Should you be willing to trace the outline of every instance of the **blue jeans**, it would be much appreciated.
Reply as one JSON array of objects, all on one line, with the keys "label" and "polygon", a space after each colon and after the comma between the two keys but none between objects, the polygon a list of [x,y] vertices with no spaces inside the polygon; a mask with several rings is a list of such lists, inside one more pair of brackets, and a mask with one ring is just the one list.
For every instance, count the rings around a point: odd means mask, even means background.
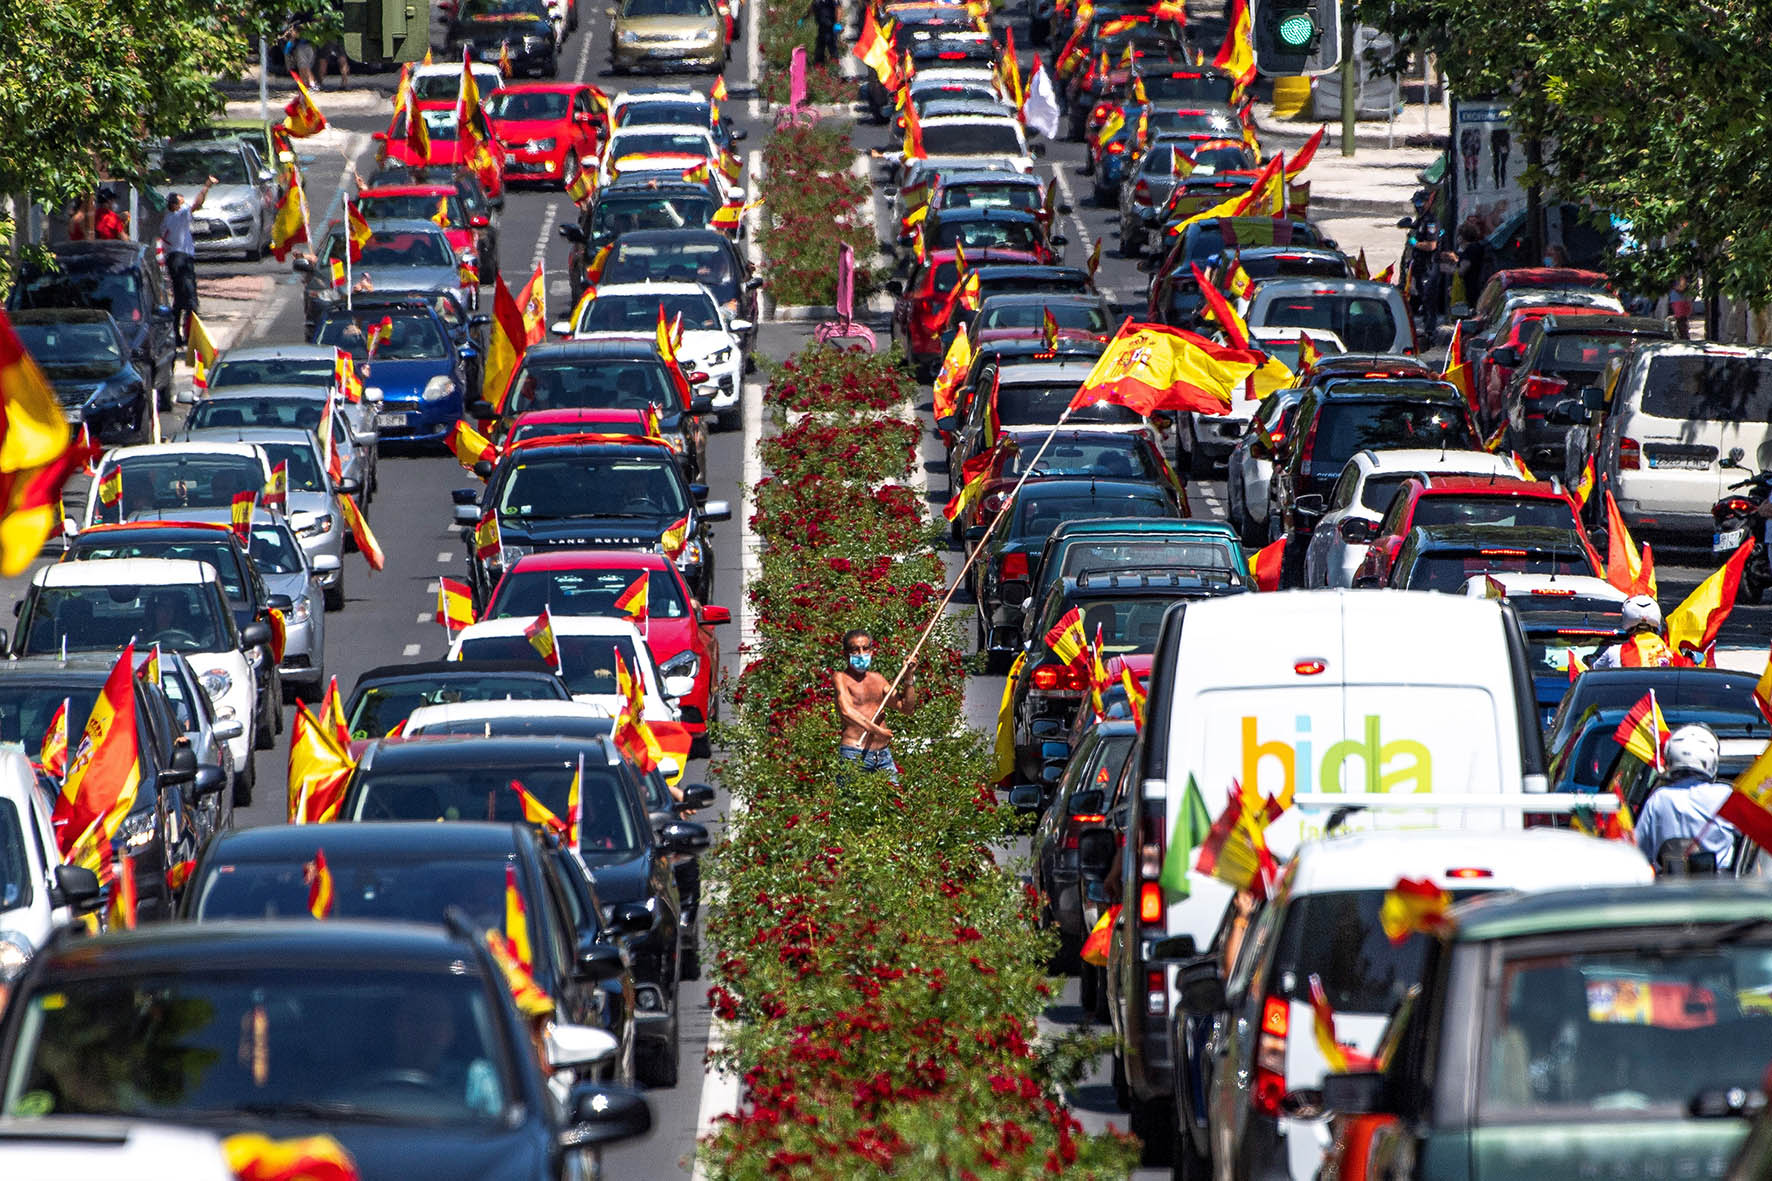
[{"label": "blue jeans", "polygon": [[885,771],[895,776],[898,770],[889,747],[885,747],[874,750],[865,750],[859,746],[839,745],[839,756],[849,762],[858,763],[863,771],[872,772]]}]

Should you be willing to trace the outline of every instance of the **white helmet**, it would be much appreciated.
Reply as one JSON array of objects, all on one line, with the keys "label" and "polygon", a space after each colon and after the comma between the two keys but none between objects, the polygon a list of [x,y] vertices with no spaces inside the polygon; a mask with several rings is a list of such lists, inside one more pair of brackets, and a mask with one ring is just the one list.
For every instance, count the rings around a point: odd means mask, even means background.
[{"label": "white helmet", "polygon": [[1646,595],[1637,595],[1629,598],[1621,606],[1622,625],[1627,635],[1646,625],[1658,634],[1663,628],[1663,619],[1659,606],[1653,597]]},{"label": "white helmet", "polygon": [[1697,773],[1708,779],[1714,778],[1718,767],[1719,747],[1717,738],[1708,726],[1701,724],[1689,724],[1674,730],[1667,741],[1664,753],[1669,775],[1685,772]]}]

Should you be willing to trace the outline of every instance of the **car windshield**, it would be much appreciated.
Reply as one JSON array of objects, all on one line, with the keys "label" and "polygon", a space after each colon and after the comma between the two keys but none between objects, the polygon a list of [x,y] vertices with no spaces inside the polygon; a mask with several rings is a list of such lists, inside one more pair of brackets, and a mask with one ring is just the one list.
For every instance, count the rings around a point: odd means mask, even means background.
[{"label": "car windshield", "polygon": [[1585,558],[1552,550],[1530,550],[1498,547],[1494,548],[1434,550],[1417,555],[1407,574],[1406,589],[1456,593],[1468,578],[1488,573],[1566,575],[1595,573]]},{"label": "car windshield", "polygon": [[449,345],[435,319],[423,312],[381,308],[359,308],[354,311],[329,314],[321,323],[317,336],[317,343],[344,349],[357,360],[368,360],[366,331],[386,318],[391,321],[392,333],[388,340],[377,347],[377,360],[434,360],[450,356]]},{"label": "car windshield", "polygon": [[62,270],[51,272],[29,271],[15,290],[16,307],[25,308],[78,307],[108,311],[119,324],[138,323],[146,319],[149,311],[137,274],[126,266],[82,265],[84,260],[71,257],[59,260]]},{"label": "car windshield", "polygon": [[212,391],[230,386],[259,385],[281,385],[325,387],[332,385],[336,376],[335,361],[328,357],[300,358],[230,359],[224,357],[208,374],[208,388]]},{"label": "car windshield", "polygon": [[[522,798],[510,786],[514,780],[564,823],[573,813],[568,804],[572,781],[581,771],[576,759],[539,763],[502,763],[496,766],[462,766],[459,757],[433,770],[361,771],[351,789],[350,820],[459,820],[522,823],[526,820]],[[587,851],[628,851],[639,847],[640,837],[619,771],[610,765],[586,761],[583,765],[580,796],[583,818],[578,834],[580,847]]]},{"label": "car windshield", "polygon": [[32,862],[27,853],[26,839],[18,809],[10,799],[0,798],[0,911],[12,910],[29,905],[32,900]]},{"label": "car windshield", "polygon": [[708,0],[626,0],[620,13],[624,18],[647,17],[713,17],[714,11]]},{"label": "car windshield", "polygon": [[585,306],[575,327],[578,332],[655,332],[661,308],[667,322],[674,322],[680,315],[682,328],[689,331],[719,331],[723,329],[717,309],[708,294],[693,293],[633,294],[614,294],[592,298]]},{"label": "car windshield", "polygon": [[160,1119],[222,1117],[264,1120],[287,1108],[295,1120],[313,1120],[316,1103],[341,1119],[453,1128],[464,1123],[499,1128],[516,1093],[488,985],[458,963],[435,970],[385,969],[360,961],[344,965],[300,963],[292,954],[282,962],[251,967],[198,962],[185,971],[136,971],[128,976],[89,972],[39,985],[22,1016],[6,1083],[4,1111],[9,1115],[97,1115]]},{"label": "car windshield", "polygon": [[1093,642],[1099,630],[1104,657],[1153,652],[1162,618],[1176,600],[1170,597],[1134,598],[1119,597],[1097,600],[1080,597],[1065,604],[1066,610],[1074,608],[1082,611],[1085,635]]},{"label": "car windshield", "polygon": [[1474,450],[1481,446],[1468,429],[1465,415],[1450,401],[1419,402],[1398,398],[1365,400],[1340,400],[1326,403],[1319,414],[1310,455],[1311,463],[1320,469],[1341,468],[1357,451],[1420,448]]},{"label": "car windshield", "polygon": [[215,568],[230,601],[236,604],[244,603],[246,595],[243,572],[226,533],[218,529],[210,539],[186,537],[162,540],[157,529],[138,536],[113,540],[102,532],[77,536],[66,551],[65,560],[96,560],[150,558],[202,561]]},{"label": "car windshield", "polygon": [[1643,413],[1661,418],[1742,423],[1772,423],[1772,358],[1757,356],[1677,355],[1654,356],[1650,361],[1641,401]]},{"label": "car windshield", "polygon": [[1504,951],[1482,1035],[1478,1122],[1493,1123],[1546,1118],[1619,1120],[1651,1114],[1672,1121],[1687,1121],[1689,1104],[1699,1093],[1757,1089],[1765,1069],[1772,1014],[1764,999],[1772,989],[1772,945],[1763,919],[1736,923],[1684,923],[1674,928],[1631,928],[1630,946],[1546,952],[1543,943]]},{"label": "car windshield", "polygon": [[1529,667],[1539,676],[1551,672],[1568,672],[1573,657],[1577,667],[1586,667],[1600,650],[1620,634],[1617,628],[1528,628],[1523,632],[1527,647]]},{"label": "car windshield", "polygon": [[1110,327],[1108,317],[1099,305],[1056,302],[1049,304],[1021,303],[982,308],[978,329],[1009,328],[1038,328],[1043,326],[1048,312],[1060,329],[1070,329],[1099,334],[1107,333]]},{"label": "car windshield", "polygon": [[[1155,481],[1164,477],[1151,451],[1139,436],[1129,434],[1055,440],[1046,448],[1033,472],[1034,476],[1094,476]],[[1040,448],[1030,441],[1027,445],[1017,447],[1010,455],[1001,472],[1004,477],[1021,475]]]},{"label": "car windshield", "polygon": [[[564,671],[559,675],[569,692],[575,695],[616,695],[619,691],[616,678],[615,657],[619,654],[629,670],[639,667],[633,644],[628,637],[615,635],[555,635]],[[464,660],[533,661],[542,666],[541,658],[525,636],[518,634],[511,636],[483,636],[462,641],[460,655]]]},{"label": "car windshield", "polygon": [[[439,143],[453,143],[457,137],[456,109],[450,107],[421,109],[420,115],[424,122],[427,135],[430,140]],[[395,118],[394,126],[388,134],[390,142],[403,143],[406,135],[407,113],[403,112]],[[451,79],[449,98],[454,99],[459,88],[457,80]],[[420,94],[420,100],[425,100],[427,96]]]},{"label": "car windshield", "polygon": [[675,580],[666,574],[630,568],[526,571],[520,568],[505,576],[498,586],[483,618],[537,616],[545,605],[551,616],[623,616],[615,601],[644,578],[646,611],[649,619],[678,619],[688,617],[688,606]]},{"label": "car windshield", "polygon": [[[1275,953],[1270,986],[1276,995],[1307,1004],[1311,1001],[1310,978],[1319,977],[1331,1007],[1338,1013],[1388,1016],[1421,979],[1431,939],[1419,933],[1393,944],[1379,918],[1387,892],[1381,889],[1328,892],[1297,897],[1288,908]],[[1471,898],[1473,891],[1452,892],[1455,899]]]},{"label": "car windshield", "polygon": [[668,101],[628,102],[623,106],[616,120],[616,126],[639,125],[697,125],[711,122],[710,108],[699,103]]},{"label": "car windshield", "polygon": [[1344,295],[1328,292],[1277,298],[1266,304],[1260,315],[1260,327],[1306,327],[1335,333],[1349,350],[1357,352],[1392,352],[1396,340],[1397,324],[1388,299],[1359,295]]},{"label": "car windshield", "polygon": [[[681,399],[657,356],[642,358],[598,358],[588,361],[575,358],[541,359],[526,355],[513,382],[508,413],[562,409],[618,409],[645,410],[649,405],[676,409]],[[648,329],[656,326],[656,305]]]},{"label": "car windshield", "polygon": [[1229,571],[1237,569],[1237,562],[1228,541],[1186,540],[1172,536],[1157,536],[1147,540],[1070,541],[1065,544],[1056,577],[1075,577],[1085,571],[1140,570],[1159,568]]},{"label": "car windshield", "polygon": [[1020,494],[1018,510],[1011,531],[1011,536],[1022,539],[1043,539],[1060,524],[1069,520],[1109,517],[1174,517],[1180,515],[1172,503],[1159,497],[1143,494],[1114,495],[1104,492],[1097,494],[1042,493],[1037,485],[1031,485]]},{"label": "car windshield", "polygon": [[[504,928],[507,857],[494,856],[476,860],[431,859],[414,852],[354,857],[336,847],[323,847],[334,888],[331,918],[438,923],[448,907],[459,907],[477,928]],[[304,860],[287,863],[232,861],[223,855],[208,867],[197,889],[193,918],[203,922],[230,919],[301,919],[310,917]]]},{"label": "car windshield", "polygon": [[[1019,383],[1002,385],[997,392],[998,421],[1006,425],[1055,425],[1070,403],[1085,373],[1080,369],[1074,378],[1050,384]],[[1137,422],[1139,418],[1135,411],[1115,404],[1097,403],[1072,414],[1072,418],[1098,422],[1119,423]]]},{"label": "car windshield", "polygon": [[[419,707],[470,701],[533,700],[564,700],[567,696],[557,680],[527,675],[471,671],[459,675],[435,674],[423,680],[396,680],[367,686],[355,697],[347,711],[349,729],[355,740],[384,737]],[[534,658],[533,648],[526,659]]]},{"label": "car windshield", "polygon": [[642,192],[627,195],[605,194],[598,202],[592,215],[592,237],[604,238],[641,230],[703,229],[709,225],[717,203],[710,197],[686,193],[678,195],[649,195]]},{"label": "car windshield", "polygon": [[1037,224],[1031,221],[965,219],[961,221],[942,220],[938,224],[933,249],[952,249],[957,241],[969,249],[1005,249],[1032,253],[1037,249],[1042,239]]},{"label": "car windshield", "polygon": [[224,652],[234,647],[232,630],[206,584],[138,585],[119,583],[99,586],[39,587],[29,600],[18,655],[36,655],[66,651],[114,651],[133,641],[139,650],[156,643],[179,652]]},{"label": "car windshield", "polygon": [[253,183],[255,178],[249,177],[241,149],[233,143],[208,147],[183,147],[166,150],[162,163],[154,178],[161,185],[189,187],[201,186],[212,176],[221,185],[245,185]]},{"label": "car windshield", "polygon": [[975,182],[970,182],[964,185],[943,189],[940,208],[1002,208],[1032,211],[1041,208],[1042,194],[1038,185]]},{"label": "car windshield", "polygon": [[256,456],[186,453],[167,453],[128,456],[105,466],[103,476],[121,467],[122,495],[114,508],[99,501],[94,519],[120,520],[130,515],[164,509],[228,507],[237,493],[261,491],[265,480],[264,470]]},{"label": "car windshield", "polygon": [[115,328],[103,319],[94,321],[14,322],[14,328],[20,342],[36,362],[54,377],[96,377],[107,376],[119,370],[124,362],[124,350]]},{"label": "car windshield", "polygon": [[1186,109],[1153,110],[1148,117],[1149,130],[1153,134],[1187,134],[1198,133],[1210,135],[1215,138],[1236,138],[1241,130],[1233,120],[1220,113],[1203,113]]},{"label": "car windshield", "polygon": [[1225,74],[1191,74],[1184,71],[1166,74],[1142,74],[1143,87],[1148,97],[1156,103],[1191,102],[1229,103],[1235,91],[1235,80]]},{"label": "car windshield", "polygon": [[279,525],[255,523],[252,527],[249,554],[262,573],[269,574],[295,574],[304,569],[300,547],[288,529]]},{"label": "car windshield", "polygon": [[[455,266],[454,252],[442,231],[372,229],[370,240],[363,245],[360,256],[351,263],[359,276],[374,267],[393,268],[442,268]],[[342,234],[334,233],[327,240],[322,261],[316,268],[323,271],[328,260],[345,258]],[[430,209],[435,210],[437,201],[431,200]]]},{"label": "car windshield", "polygon": [[[364,218],[428,220],[444,226],[457,227],[465,224],[459,200],[454,194],[365,195],[357,199],[358,209]],[[361,261],[356,265],[367,265]]]},{"label": "car windshield", "polygon": [[928,155],[961,156],[979,155],[1020,157],[1026,154],[1018,129],[1014,124],[985,121],[970,121],[956,124],[931,124],[923,126],[923,144]]},{"label": "car windshield", "polygon": [[85,684],[18,682],[16,678],[0,679],[0,742],[22,744],[28,753],[38,751],[44,734],[65,701],[67,705],[66,732],[70,735],[80,735],[101,688],[98,683]]},{"label": "car windshield", "polygon": [[639,244],[617,241],[604,270],[603,283],[611,285],[647,281],[697,282],[710,288],[718,299],[725,301],[736,297],[738,280],[730,249],[725,243],[697,235],[672,241],[655,239]]},{"label": "car windshield", "polygon": [[591,454],[552,457],[541,453],[513,464],[497,499],[499,516],[530,520],[604,519],[678,517],[688,512],[684,483],[673,459]]},{"label": "car windshield", "polygon": [[186,428],[191,431],[215,428],[290,428],[317,431],[324,406],[324,401],[309,398],[225,397],[202,400],[192,407],[186,420]]},{"label": "car windshield", "polygon": [[665,132],[646,130],[627,130],[613,137],[609,146],[610,158],[616,162],[616,171],[620,171],[622,161],[631,156],[654,154],[676,154],[696,156],[710,155],[709,136],[698,132]]},{"label": "car windshield", "polygon": [[493,118],[515,120],[557,120],[566,117],[571,96],[562,92],[524,91],[505,90],[494,93],[489,100],[489,113]]},{"label": "car windshield", "polygon": [[258,444],[264,449],[274,469],[278,464],[286,465],[288,489],[292,491],[323,491],[328,489],[328,483],[322,473],[318,457],[313,445],[304,440],[299,442],[265,441]]},{"label": "car windshield", "polygon": [[1470,524],[1543,527],[1576,530],[1578,526],[1572,506],[1561,498],[1496,496],[1427,495],[1418,499],[1413,516],[1412,525]]}]

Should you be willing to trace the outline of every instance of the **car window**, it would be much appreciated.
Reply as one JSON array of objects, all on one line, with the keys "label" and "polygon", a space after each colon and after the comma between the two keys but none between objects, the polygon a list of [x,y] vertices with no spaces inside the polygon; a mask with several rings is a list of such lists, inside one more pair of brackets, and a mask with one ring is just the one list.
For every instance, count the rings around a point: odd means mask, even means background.
[{"label": "car window", "polygon": [[1075,577],[1083,571],[1098,570],[1172,568],[1176,567],[1209,570],[1230,570],[1236,568],[1236,560],[1228,541],[1214,541],[1158,535],[1145,540],[1073,540],[1064,544],[1055,577]]},{"label": "car window", "polygon": [[730,248],[722,239],[697,237],[668,242],[653,239],[641,244],[617,241],[604,270],[603,282],[610,285],[650,280],[696,282],[709,287],[721,301],[735,298],[738,280]]},{"label": "car window", "polygon": [[[363,218],[429,220],[443,226],[460,227],[466,224],[459,200],[453,195],[369,195],[358,197],[357,204]],[[354,265],[367,265],[366,261]]]},{"label": "car window", "polygon": [[1035,491],[1024,490],[1020,497],[1015,520],[1010,531],[1014,538],[1044,538],[1063,521],[1112,516],[1135,517],[1171,517],[1179,515],[1172,503],[1155,497],[1127,495],[1119,496],[1079,496],[1038,492],[1036,485],[1030,485]]},{"label": "car window", "polygon": [[92,376],[108,375],[120,367],[125,353],[113,325],[101,320],[36,322],[14,322],[14,330],[20,342],[38,364],[57,376],[79,376],[89,371]]},{"label": "car window", "polygon": [[[606,192],[598,200],[591,217],[591,236],[601,238],[644,230],[702,229],[710,224],[717,202],[709,196],[688,194],[668,195],[650,195],[643,192],[628,193]],[[691,265],[691,274],[698,273],[699,268]]]},{"label": "car window", "polygon": [[[576,695],[615,696],[618,692],[615,659],[618,654],[630,670],[638,668],[637,656],[630,638],[613,635],[556,635],[556,642],[563,670],[559,676],[570,692]],[[461,641],[460,656],[468,660],[533,661],[540,665],[541,659],[525,637],[521,633],[511,636],[483,636]]]},{"label": "car window", "polygon": [[208,373],[208,386],[211,391],[231,386],[250,385],[291,385],[325,387],[332,385],[336,376],[335,362],[328,358],[296,358],[228,359],[224,358]]},{"label": "car window", "polygon": [[[996,393],[999,421],[1005,424],[1055,424],[1069,405],[1084,374],[1080,370],[1074,377],[1045,383],[1002,384]],[[1137,422],[1139,417],[1136,412],[1124,406],[1099,403],[1075,413],[1071,417],[1104,422]]]},{"label": "car window", "polygon": [[1675,354],[1650,357],[1640,405],[1643,413],[1662,418],[1762,424],[1772,423],[1772,356],[1711,356]]},{"label": "car window", "polygon": [[1498,547],[1485,549],[1431,550],[1421,553],[1408,568],[1407,589],[1456,593],[1469,578],[1488,573],[1515,573],[1561,575],[1595,573],[1585,559],[1562,553]]},{"label": "car window", "polygon": [[99,684],[21,683],[15,678],[0,679],[0,742],[22,744],[28,753],[39,750],[43,734],[65,702],[67,706],[66,731],[71,736],[81,734],[100,689]]},{"label": "car window", "polygon": [[680,515],[688,511],[682,479],[673,460],[610,455],[548,456],[545,451],[532,454],[509,467],[496,501],[499,514],[534,521],[606,516],[611,518]]},{"label": "car window", "polygon": [[98,503],[95,519],[115,520],[156,509],[211,508],[229,506],[237,493],[261,491],[266,475],[258,459],[251,456],[181,452],[134,454],[108,464],[100,474],[107,477],[112,470],[121,469],[122,494],[114,509]]},{"label": "car window", "polygon": [[1302,327],[1334,332],[1350,351],[1387,352],[1392,350],[1397,338],[1397,324],[1389,299],[1358,295],[1343,295],[1328,293],[1313,293],[1305,296],[1276,297],[1261,308],[1257,318],[1261,327]]},{"label": "car window", "polygon": [[978,329],[1008,328],[1038,328],[1043,326],[1048,313],[1060,329],[1071,329],[1100,334],[1110,331],[1111,327],[1107,315],[1099,305],[1056,302],[1049,305],[1022,303],[981,308]]},{"label": "car window", "polygon": [[1466,417],[1451,401],[1417,401],[1397,398],[1387,399],[1329,401],[1323,404],[1317,417],[1309,460],[1314,466],[1338,468],[1361,449],[1384,450],[1406,448],[1477,449],[1479,444],[1467,428]]},{"label": "car window", "polygon": [[435,318],[424,312],[413,310],[361,307],[353,311],[329,313],[322,321],[316,335],[316,343],[344,349],[357,361],[368,359],[366,331],[385,319],[390,321],[391,336],[377,347],[376,358],[384,360],[423,360],[442,359],[450,356],[450,348]]},{"label": "car window", "polygon": [[[657,357],[638,358],[600,357],[590,362],[574,358],[555,359],[526,357],[513,381],[507,415],[536,410],[575,409],[617,409],[644,410],[650,406],[676,408],[681,399]],[[653,309],[652,322],[655,326],[657,308]]]},{"label": "car window", "polygon": [[1172,597],[1092,599],[1080,597],[1070,600],[1070,606],[1082,610],[1084,635],[1092,644],[1099,631],[1104,657],[1153,651],[1163,616],[1175,601]]},{"label": "car window", "polygon": [[583,822],[578,831],[579,845],[587,851],[626,851],[640,847],[640,835],[633,818],[626,787],[614,766],[586,762],[581,768],[573,761],[491,766],[462,766],[460,761],[426,770],[377,771],[374,767],[359,771],[350,789],[350,820],[464,820],[525,823],[523,800],[509,785],[517,782],[564,823],[572,813],[567,803],[573,778],[581,773],[580,794]]},{"label": "car window", "polygon": [[1383,513],[1389,508],[1403,482],[1413,476],[1409,473],[1371,474],[1365,481],[1360,490],[1360,502],[1365,508],[1374,512]]},{"label": "car window", "polygon": [[100,586],[38,587],[28,600],[18,655],[34,655],[66,651],[114,651],[133,641],[139,649],[157,643],[179,652],[222,652],[232,647],[230,632],[207,583],[144,585],[118,583]]},{"label": "car window", "polygon": [[149,304],[142,291],[142,280],[132,266],[80,265],[80,260],[71,257],[61,260],[63,270],[49,273],[30,271],[15,290],[14,300],[20,308],[46,308],[65,307],[94,308],[108,311],[119,324],[138,323],[147,319]]},{"label": "car window", "polygon": [[368,686],[355,696],[347,711],[348,725],[354,740],[383,737],[421,706],[471,701],[532,700],[562,700],[567,696],[557,681],[538,677],[475,672],[458,675],[441,675],[425,680],[394,680]]},{"label": "car window", "polygon": [[17,808],[11,800],[0,798],[0,912],[28,906],[32,899],[32,862],[25,839],[23,821]]},{"label": "car window", "polygon": [[1332,511],[1346,508],[1352,502],[1360,482],[1361,470],[1350,466],[1343,470],[1334,487],[1329,498],[1328,506]]},{"label": "car window", "polygon": [[494,118],[516,120],[555,120],[563,118],[567,114],[569,96],[558,92],[518,91],[504,90],[493,94],[488,101],[489,114]]},{"label": "car window", "polygon": [[[351,264],[358,274],[376,267],[454,267],[454,252],[442,232],[426,232],[415,230],[372,230],[371,239],[361,247],[361,255]],[[325,261],[344,258],[343,235],[335,233],[326,240],[318,270],[323,273]],[[430,207],[434,210],[437,203],[433,200]]]},{"label": "car window", "polygon": [[215,539],[159,541],[151,535],[112,542],[101,533],[89,541],[78,539],[68,547],[66,558],[73,561],[136,558],[153,558],[203,561],[214,567],[229,598],[236,603],[245,603],[247,596],[246,573],[225,533]]},{"label": "car window", "polygon": [[709,295],[697,293],[622,294],[594,297],[585,304],[574,329],[580,332],[651,332],[656,330],[661,308],[666,321],[673,323],[681,316],[681,327],[687,331],[719,331],[723,329],[717,309]]},{"label": "car window", "polygon": [[655,17],[714,17],[714,11],[708,0],[625,0],[621,12],[622,18]]},{"label": "car window", "polygon": [[302,553],[298,544],[288,529],[280,525],[255,523],[252,528],[249,554],[262,573],[275,574],[293,574],[304,569]]},{"label": "car window", "polygon": [[1544,527],[1575,530],[1577,525],[1572,507],[1564,501],[1534,497],[1464,497],[1453,495],[1438,496],[1426,495],[1417,501],[1413,524],[1419,526],[1455,524],[1472,524]]},{"label": "car window", "polygon": [[[1090,476],[1150,480],[1162,479],[1163,473],[1139,435],[1128,433],[1096,438],[1076,438],[1056,441],[1046,448],[1034,470],[1034,476]],[[1002,466],[1001,475],[1007,477],[1022,474],[1038,452],[1037,446],[1014,449]]]},{"label": "car window", "polygon": [[1018,157],[1026,154],[1018,129],[1010,124],[991,121],[969,121],[957,124],[933,124],[923,126],[923,145],[929,155],[988,155]]},{"label": "car window", "polygon": [[202,400],[192,407],[186,421],[187,430],[260,427],[317,430],[325,403],[317,399],[227,397]]},{"label": "car window", "polygon": [[329,486],[321,470],[317,454],[312,445],[305,440],[299,443],[269,441],[260,443],[273,467],[281,464],[286,465],[288,488],[293,491],[307,491],[326,490]]},{"label": "car window", "polygon": [[214,177],[221,186],[255,184],[255,179],[247,174],[245,160],[236,144],[220,144],[214,146],[169,148],[163,155],[161,166],[150,175],[156,185],[184,187],[202,186],[208,178]]}]

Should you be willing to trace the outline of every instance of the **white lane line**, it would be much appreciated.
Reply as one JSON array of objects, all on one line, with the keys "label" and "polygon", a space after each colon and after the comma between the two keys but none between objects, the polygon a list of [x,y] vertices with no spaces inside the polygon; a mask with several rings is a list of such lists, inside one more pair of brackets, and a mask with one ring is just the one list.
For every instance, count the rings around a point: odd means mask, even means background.
[{"label": "white lane line", "polygon": [[[416,643],[412,643],[404,646],[402,654],[406,657],[416,656],[420,653],[421,645]],[[422,616],[420,622],[424,621]]]},{"label": "white lane line", "polygon": [[761,54],[761,10],[766,0],[748,0],[746,7],[747,40],[746,57],[746,68],[752,95],[748,103],[748,113],[753,120],[760,119],[762,115],[762,103],[759,90],[762,75]]},{"label": "white lane line", "polygon": [[[442,565],[448,565],[454,560],[455,554],[450,551],[439,551],[437,555],[437,562]],[[434,584],[428,589],[435,590],[436,586]]]},{"label": "white lane line", "polygon": [[434,621],[434,613],[426,612],[420,612],[417,616],[415,622],[422,623],[430,622]]},{"label": "white lane line", "polygon": [[[532,256],[530,267],[532,272],[543,266],[550,239],[550,233],[558,216],[561,202],[557,197],[549,203],[540,228],[537,241]],[[544,280],[544,292],[546,286]]]},{"label": "white lane line", "polygon": [[[1081,206],[1072,191],[1061,164],[1053,163],[1053,178],[1058,187],[1063,201],[1071,207],[1073,212],[1066,217],[1074,227],[1085,262],[1094,245],[1094,240],[1079,210]],[[1117,301],[1117,296],[1111,288],[1102,286],[1097,289],[1108,299]]]},{"label": "white lane line", "polygon": [[[749,229],[742,234],[747,258],[754,274],[761,269],[762,257],[758,237],[758,227],[767,211],[760,203],[751,207],[747,215],[750,219]],[[760,150],[751,150],[747,157],[746,192],[753,195],[759,195],[763,171],[762,156]],[[772,319],[774,303],[765,289],[761,294],[759,302],[760,318],[765,320]],[[755,5],[763,0],[750,0]],[[755,197],[760,202],[760,196]]]},{"label": "white lane line", "polygon": [[588,21],[581,20],[581,47],[573,77],[574,81],[583,82],[590,80],[585,76],[593,40]]}]

